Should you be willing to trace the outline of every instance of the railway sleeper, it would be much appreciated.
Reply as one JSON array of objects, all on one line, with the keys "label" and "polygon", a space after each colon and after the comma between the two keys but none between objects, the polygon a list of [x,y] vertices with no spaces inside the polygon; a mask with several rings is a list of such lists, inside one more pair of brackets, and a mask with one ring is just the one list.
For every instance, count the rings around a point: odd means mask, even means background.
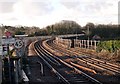
[{"label": "railway sleeper", "polygon": [[109,66],[104,64],[103,65],[97,64],[99,63],[94,63],[94,64],[88,61],[92,61],[91,60],[87,60],[87,64],[94,66],[98,66],[99,68],[103,68],[103,71],[105,71],[111,74],[115,75],[117,72],[119,75],[120,72],[112,67]]},{"label": "railway sleeper", "polygon": [[59,66],[62,65],[55,59],[54,59],[50,53],[42,47],[42,48],[44,51],[42,52],[46,55],[46,59],[47,59],[53,63]]},{"label": "railway sleeper", "polygon": [[[42,50],[40,51],[43,53],[41,53],[43,57],[49,61],[50,62],[54,64],[59,66],[61,64],[56,61],[52,60],[49,58],[48,59],[48,54],[46,53]],[[40,46],[39,47],[40,49]]]},{"label": "railway sleeper", "polygon": [[95,68],[93,69],[101,70],[103,72],[107,72],[108,74],[115,75],[115,72],[111,71],[97,65],[87,62],[84,60],[78,58],[79,61],[85,63],[90,66],[93,67]]},{"label": "railway sleeper", "polygon": [[[36,52],[39,56],[46,64],[56,75],[58,78],[66,84],[71,84],[67,81],[69,80],[67,80],[60,74],[47,62],[44,58],[40,55],[39,48],[35,48],[38,50],[35,50]],[[39,52],[39,53],[38,54],[38,52]]]},{"label": "railway sleeper", "polygon": [[[82,76],[88,79],[90,82],[90,80],[96,83],[101,84],[103,83],[101,83],[95,79],[91,77],[83,72],[79,70],[67,63],[59,59],[62,63],[72,68],[77,72],[80,74],[84,75]],[[68,81],[68,83],[69,83],[69,82]]]},{"label": "railway sleeper", "polygon": [[[103,61],[93,58],[90,59],[97,60],[96,62],[92,62],[92,61],[88,63],[95,64],[102,64],[100,63],[108,64],[112,66],[119,67],[116,65],[114,65],[110,63]],[[119,73],[117,72],[119,71],[113,71],[115,70],[111,71],[113,70],[108,70],[106,69],[102,71],[107,72],[110,74],[116,75],[115,74],[115,72]],[[82,59],[89,59],[91,58],[81,57],[83,58],[79,57]],[[87,65],[87,62],[86,63]]]}]

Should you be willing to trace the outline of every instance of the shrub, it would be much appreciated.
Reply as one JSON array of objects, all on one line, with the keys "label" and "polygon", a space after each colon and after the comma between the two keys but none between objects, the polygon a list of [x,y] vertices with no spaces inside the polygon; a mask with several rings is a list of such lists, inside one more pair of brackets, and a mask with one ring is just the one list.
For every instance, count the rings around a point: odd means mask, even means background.
[{"label": "shrub", "polygon": [[97,51],[99,52],[104,49],[105,50],[106,50],[112,53],[120,49],[120,40],[110,40],[108,41],[102,41],[97,44]]}]

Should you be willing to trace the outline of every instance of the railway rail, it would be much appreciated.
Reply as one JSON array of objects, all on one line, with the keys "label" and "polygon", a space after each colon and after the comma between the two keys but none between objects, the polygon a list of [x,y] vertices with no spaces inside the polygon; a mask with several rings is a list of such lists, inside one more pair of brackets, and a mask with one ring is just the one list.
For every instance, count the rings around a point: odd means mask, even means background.
[{"label": "railway rail", "polygon": [[82,53],[80,52],[78,52],[74,50],[63,49],[63,48],[57,45],[52,41],[46,41],[47,45],[51,48],[55,50],[60,50],[58,51],[63,53],[63,54],[73,58],[77,58],[78,62],[79,60],[78,64],[85,63],[83,64],[87,64],[87,65],[92,67],[93,69],[93,66],[95,70],[96,69],[100,71],[106,72],[108,74],[117,75],[115,74],[120,74],[120,69],[117,65],[109,63],[110,62],[106,62],[95,58],[93,58],[89,56],[84,55],[86,56],[79,55]]},{"label": "railway rail", "polygon": [[29,84],[35,84],[33,83],[38,84],[45,84],[49,83],[50,84],[55,84],[52,82],[60,82],[57,77],[56,77],[51,73],[51,69],[49,69],[46,65],[46,63],[45,65],[42,59],[41,59],[37,56],[31,56],[27,58],[29,59],[29,65],[31,73],[31,75],[29,77],[30,81]]},{"label": "railway rail", "polygon": [[49,68],[56,76],[62,84],[64,83],[65,84],[102,84],[102,83],[90,76],[74,67],[75,66],[72,66],[64,61],[57,57],[56,57],[49,52],[42,46],[42,42],[38,41],[39,42],[35,42],[34,47],[34,48],[36,52],[39,56]]}]

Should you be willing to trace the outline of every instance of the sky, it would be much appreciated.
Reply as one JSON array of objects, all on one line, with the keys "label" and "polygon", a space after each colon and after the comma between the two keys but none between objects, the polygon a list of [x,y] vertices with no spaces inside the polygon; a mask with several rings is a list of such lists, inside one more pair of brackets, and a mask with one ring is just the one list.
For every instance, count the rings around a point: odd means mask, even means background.
[{"label": "sky", "polygon": [[0,0],[0,24],[14,26],[18,25],[27,26],[36,26],[41,27],[39,28],[45,27],[48,25],[54,24],[61,21],[62,20],[71,20],[75,21],[82,26],[86,25],[89,22],[91,22],[95,24],[117,24],[118,22],[118,1],[120,0]]}]

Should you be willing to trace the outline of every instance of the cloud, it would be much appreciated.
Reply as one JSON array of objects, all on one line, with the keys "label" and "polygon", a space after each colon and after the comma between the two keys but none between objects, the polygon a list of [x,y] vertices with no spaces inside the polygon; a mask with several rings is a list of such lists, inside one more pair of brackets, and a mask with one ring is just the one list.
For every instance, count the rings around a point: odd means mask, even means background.
[{"label": "cloud", "polygon": [[14,21],[18,20],[18,19],[14,17],[11,17],[7,20],[9,20],[12,21],[10,20]]},{"label": "cloud", "polygon": [[69,0],[71,1],[67,0],[68,1],[61,0],[61,4],[65,6],[65,7],[69,9],[73,9],[80,12],[81,14],[82,12],[85,16],[85,13],[94,15],[94,13],[98,13],[99,11],[99,14],[102,10],[106,9],[106,10],[110,7],[112,7],[113,3],[112,2],[114,1],[109,2],[106,0],[107,1],[93,0],[77,0],[73,1]]},{"label": "cloud", "polygon": [[99,23],[111,23],[109,22],[117,23],[117,19],[118,7],[118,0],[107,0],[103,1],[99,0],[0,0],[0,23],[2,23],[10,25],[27,25],[29,26],[34,25],[42,27],[48,25],[52,24],[61,20],[73,20],[77,22],[81,25],[83,26],[84,25],[88,22]]},{"label": "cloud", "polygon": [[51,12],[52,11],[52,7],[48,4],[50,3],[45,1],[40,2],[36,2],[30,1],[32,2],[28,1],[30,2],[26,1],[22,1],[24,0],[20,1],[14,4],[14,12],[17,16],[18,13],[18,15],[29,16],[40,16]]},{"label": "cloud", "polygon": [[79,0],[69,1],[67,1],[63,0],[65,1],[61,0],[60,3],[69,9],[74,8],[75,8],[80,5],[80,4]]},{"label": "cloud", "polygon": [[0,13],[8,13],[13,11],[13,8],[14,2],[0,2]]}]

